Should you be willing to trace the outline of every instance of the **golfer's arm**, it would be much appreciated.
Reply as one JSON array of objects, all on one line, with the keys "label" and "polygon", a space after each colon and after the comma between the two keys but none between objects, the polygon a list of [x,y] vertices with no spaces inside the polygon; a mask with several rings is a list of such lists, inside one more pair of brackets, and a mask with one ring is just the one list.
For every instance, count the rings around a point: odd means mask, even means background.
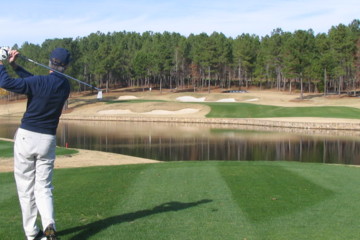
[{"label": "golfer's arm", "polygon": [[19,77],[24,78],[33,76],[33,74],[29,72],[22,67],[18,65],[16,66],[18,67],[14,68],[15,72]]},{"label": "golfer's arm", "polygon": [[[13,62],[9,62],[9,64],[15,71],[19,66],[19,64],[18,66],[14,60]],[[3,65],[3,61],[0,61],[0,65]]]},{"label": "golfer's arm", "polygon": [[10,66],[15,70],[20,66],[14,61],[11,62],[9,62]]},{"label": "golfer's arm", "polygon": [[28,94],[31,90],[31,88],[26,79],[22,78],[11,78],[8,74],[4,65],[2,64],[0,64],[0,88],[3,88],[9,91],[21,94]]}]

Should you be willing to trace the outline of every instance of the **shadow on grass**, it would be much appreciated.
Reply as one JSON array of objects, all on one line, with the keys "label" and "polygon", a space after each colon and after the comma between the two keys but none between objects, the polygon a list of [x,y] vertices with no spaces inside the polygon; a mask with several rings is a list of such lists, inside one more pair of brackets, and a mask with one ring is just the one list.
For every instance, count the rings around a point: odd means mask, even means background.
[{"label": "shadow on grass", "polygon": [[213,201],[208,199],[204,199],[199,201],[186,203],[178,202],[175,201],[164,203],[151,209],[142,210],[135,212],[114,216],[110,217],[91,223],[85,225],[63,230],[58,232],[59,236],[63,236],[77,232],[81,232],[70,238],[72,240],[77,240],[81,239],[84,240],[113,225],[120,224],[126,222],[131,222],[138,219],[157,214],[174,211],[178,211],[197,206],[201,204],[212,202]]}]

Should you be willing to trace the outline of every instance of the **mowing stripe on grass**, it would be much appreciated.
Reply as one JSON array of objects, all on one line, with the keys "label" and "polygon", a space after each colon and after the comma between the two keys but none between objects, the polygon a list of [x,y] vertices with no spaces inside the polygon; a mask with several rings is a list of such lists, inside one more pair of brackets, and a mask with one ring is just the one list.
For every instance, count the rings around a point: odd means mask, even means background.
[{"label": "mowing stripe on grass", "polygon": [[[54,178],[55,192],[55,204],[57,215],[57,226],[62,240],[95,239],[134,239],[138,240],[167,239],[207,239],[245,239],[263,240],[314,239],[318,240],[341,239],[357,239],[360,234],[360,224],[358,220],[360,209],[358,202],[360,173],[360,168],[322,164],[291,162],[172,162],[159,164],[100,167],[73,169],[56,169]],[[16,196],[10,196],[0,200],[0,239],[23,239],[19,204]],[[14,192],[10,184],[13,180],[13,173],[0,173],[0,191],[5,194],[8,188]]]},{"label": "mowing stripe on grass", "polygon": [[[336,239],[357,239],[360,233],[360,225],[356,219],[360,213],[360,209],[354,201],[354,196],[360,196],[360,190],[357,185],[360,179],[360,169],[351,167],[319,164],[309,164],[290,162],[240,162],[238,163],[224,163],[220,170],[233,192],[235,198],[249,218],[257,234],[256,239],[272,239],[276,240],[299,239],[315,239],[319,240]],[[245,184],[244,189],[238,184],[242,180]],[[280,196],[273,199],[274,193]]]},{"label": "mowing stripe on grass", "polygon": [[54,177],[55,193],[55,205],[58,209],[57,214],[62,217],[57,224],[60,230],[59,235],[67,237],[64,239],[87,239],[92,236],[112,225],[122,221],[121,216],[118,216],[114,209],[124,198],[138,176],[148,165],[131,165],[107,167],[94,167],[79,169],[58,169]]},{"label": "mowing stripe on grass", "polygon": [[16,187],[14,182],[8,183],[4,183],[3,181],[3,177],[1,177],[0,180],[0,203],[5,201],[9,199],[12,199],[15,195],[16,197],[16,190],[15,192]]},{"label": "mowing stripe on grass", "polygon": [[[145,169],[139,176],[128,195],[126,202],[118,206],[118,211],[124,214],[136,215],[129,221],[118,226],[112,226],[113,230],[108,230],[115,232],[117,229],[119,239],[176,239],[180,240],[185,239],[205,239],[243,239],[247,237],[252,237],[251,225],[248,225],[246,220],[236,204],[233,200],[230,190],[224,182],[217,169],[217,163],[206,164],[198,163],[175,163],[171,164],[166,163],[162,164],[157,164]],[[104,235],[99,235],[99,239],[108,237],[104,231]]]},{"label": "mowing stripe on grass", "polygon": [[[24,237],[22,233],[21,216],[19,201],[17,196],[15,183],[13,173],[0,173],[0,240],[10,240],[23,239]],[[19,232],[21,234],[15,234]]]},{"label": "mowing stripe on grass", "polygon": [[300,211],[304,208],[315,205],[331,196],[333,192],[317,185],[293,172],[274,164],[270,165],[266,164],[262,165],[257,164],[255,165],[223,164],[225,165],[219,166],[220,170],[240,208],[244,211],[252,222],[267,221],[286,214],[290,214],[293,212]]}]

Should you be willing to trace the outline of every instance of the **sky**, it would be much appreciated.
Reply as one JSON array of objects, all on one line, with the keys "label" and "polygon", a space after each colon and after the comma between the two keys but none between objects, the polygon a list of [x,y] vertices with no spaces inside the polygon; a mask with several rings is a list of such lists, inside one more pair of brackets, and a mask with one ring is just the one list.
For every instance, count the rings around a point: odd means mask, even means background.
[{"label": "sky", "polygon": [[354,19],[360,19],[360,0],[154,0],[150,1],[140,0],[34,0],[17,0],[15,1],[3,1],[0,16],[0,46],[12,46],[17,43],[20,47],[24,42],[36,44],[41,44],[47,39],[85,37],[92,33],[100,32],[104,33],[125,31],[142,33],[146,31],[161,32],[175,32],[185,36],[194,34],[219,32],[234,38],[244,33],[261,36],[270,35],[275,28],[280,28],[284,31],[293,32],[297,30],[307,30],[311,29],[316,33],[327,33],[332,27],[341,24],[349,25]]}]

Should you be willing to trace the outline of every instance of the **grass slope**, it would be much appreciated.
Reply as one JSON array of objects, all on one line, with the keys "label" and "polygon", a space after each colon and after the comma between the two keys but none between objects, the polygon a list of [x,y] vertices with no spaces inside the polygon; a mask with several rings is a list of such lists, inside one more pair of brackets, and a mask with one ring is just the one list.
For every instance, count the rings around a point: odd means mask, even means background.
[{"label": "grass slope", "polygon": [[211,112],[206,115],[206,117],[211,118],[260,118],[283,117],[314,117],[333,118],[337,118],[360,119],[360,109],[349,107],[325,106],[327,107],[286,107],[274,106],[262,105],[246,103],[203,103],[211,107]]},{"label": "grass slope", "polygon": [[[13,142],[9,141],[4,141],[0,140],[0,158],[8,158],[13,157]],[[56,149],[56,154],[57,156],[62,155],[73,154],[78,153],[78,151],[73,149],[69,149],[58,147]]]},{"label": "grass slope", "polygon": [[[81,169],[59,169],[55,171],[54,182],[55,205],[57,212],[57,224],[62,240],[71,239],[126,239],[130,240],[153,239],[207,239],[287,239],[358,239],[360,232],[358,217],[360,213],[360,207],[354,197],[360,195],[359,181],[360,169],[355,167],[289,162],[173,162],[171,163],[85,168]],[[0,239],[22,239],[20,213],[12,173],[0,173]]]}]

